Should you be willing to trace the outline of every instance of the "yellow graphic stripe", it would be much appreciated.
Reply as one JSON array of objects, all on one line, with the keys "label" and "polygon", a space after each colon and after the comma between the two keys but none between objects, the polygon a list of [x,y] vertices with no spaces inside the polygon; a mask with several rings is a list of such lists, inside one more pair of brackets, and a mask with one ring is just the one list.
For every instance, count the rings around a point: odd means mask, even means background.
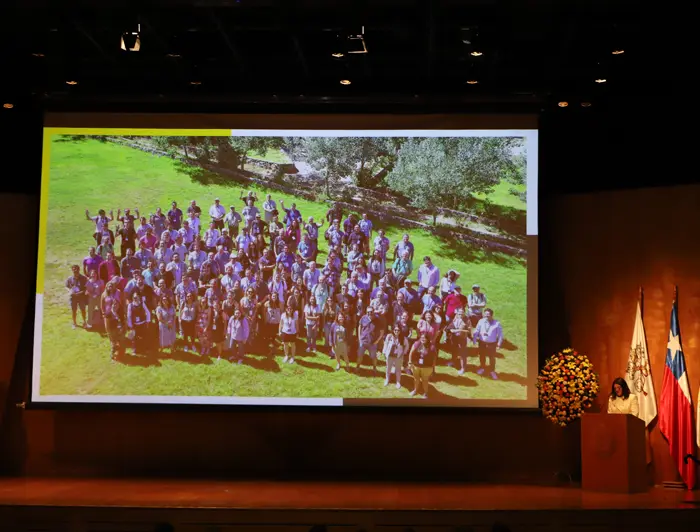
[{"label": "yellow graphic stripe", "polygon": [[231,136],[231,129],[150,129],[128,128],[85,128],[63,127],[49,127],[44,129],[45,135],[108,135],[131,136]]},{"label": "yellow graphic stripe", "polygon": [[37,269],[37,284],[36,288],[37,294],[43,294],[44,288],[44,278],[46,247],[46,241],[48,217],[49,195],[50,161],[51,134],[44,130],[42,157],[40,203],[38,243],[38,253],[37,258],[38,262]]}]

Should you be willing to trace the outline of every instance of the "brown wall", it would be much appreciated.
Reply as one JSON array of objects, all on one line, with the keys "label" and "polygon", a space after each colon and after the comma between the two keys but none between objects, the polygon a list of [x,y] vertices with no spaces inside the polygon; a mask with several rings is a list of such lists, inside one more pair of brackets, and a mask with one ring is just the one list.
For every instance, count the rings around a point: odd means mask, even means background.
[{"label": "brown wall", "polygon": [[[633,328],[639,285],[644,288],[644,319],[656,395],[660,399],[674,285],[678,286],[679,320],[692,397],[695,402],[700,384],[700,218],[700,185],[613,192],[567,197],[556,202],[552,215],[557,221],[552,243],[556,248],[558,271],[562,284],[572,346],[589,356],[598,372],[605,391],[609,390],[612,379],[625,373]],[[677,480],[676,469],[670,458],[668,447],[654,421],[651,432],[653,478],[658,483],[667,480]],[[600,396],[598,407],[604,407],[606,398]],[[547,283],[547,278],[541,278],[540,287]],[[546,325],[541,334],[546,335]]]},{"label": "brown wall", "polygon": [[[30,411],[17,413],[15,408],[6,412],[2,442],[13,451],[4,455],[6,470],[14,461],[16,471],[34,475],[68,474],[77,475],[289,476],[424,478],[551,483],[556,472],[576,471],[579,452],[577,426],[562,431],[531,412],[413,411],[404,410],[285,412],[220,412]],[[660,392],[673,286],[679,285],[679,311],[692,394],[696,395],[700,382],[700,361],[697,351],[700,338],[700,250],[694,236],[700,233],[700,186],[620,192],[560,198],[542,216],[540,304],[540,348],[545,354],[569,342],[591,358],[599,372],[604,388],[624,371],[632,330],[638,285],[646,287],[645,321],[657,396]],[[2,321],[9,330],[0,353],[0,386],[8,383],[19,323],[7,303],[18,295],[2,293]],[[664,441],[655,426],[652,431],[653,477],[658,482],[677,478]],[[428,448],[432,459],[416,469],[414,457]],[[25,342],[20,356],[28,357],[32,342]],[[19,396],[25,383],[13,386]],[[3,275],[11,264],[3,260]],[[15,275],[28,275],[19,269]]]}]

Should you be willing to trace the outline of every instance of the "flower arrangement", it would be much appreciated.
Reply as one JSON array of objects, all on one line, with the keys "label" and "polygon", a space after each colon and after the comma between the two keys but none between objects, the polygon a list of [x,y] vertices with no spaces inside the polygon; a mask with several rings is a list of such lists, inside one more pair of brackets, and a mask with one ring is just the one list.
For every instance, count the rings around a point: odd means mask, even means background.
[{"label": "flower arrangement", "polygon": [[591,406],[599,391],[599,382],[598,377],[593,371],[593,367],[589,359],[571,348],[568,348],[551,356],[545,363],[537,379],[537,387],[542,410],[545,417],[557,425],[564,426],[581,417],[585,409]]}]

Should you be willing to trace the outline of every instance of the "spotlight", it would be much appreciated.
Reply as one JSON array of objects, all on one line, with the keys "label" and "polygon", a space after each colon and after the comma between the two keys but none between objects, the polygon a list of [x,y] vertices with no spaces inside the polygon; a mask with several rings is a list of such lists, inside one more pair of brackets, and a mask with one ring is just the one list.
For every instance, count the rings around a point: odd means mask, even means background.
[{"label": "spotlight", "polygon": [[336,52],[331,54],[333,58],[339,59],[340,58],[344,57],[345,54],[341,52]]},{"label": "spotlight", "polygon": [[125,51],[134,52],[139,52],[141,44],[140,37],[140,24],[137,24],[137,31],[124,32],[121,37],[120,46],[121,50]]},{"label": "spotlight", "polygon": [[606,83],[607,81],[607,79],[603,78],[597,78],[596,77],[595,82],[599,84]]},{"label": "spotlight", "polygon": [[73,86],[78,84],[78,82],[73,80],[69,80],[65,82],[67,83],[65,84]]},{"label": "spotlight", "polygon": [[621,55],[625,53],[624,49],[615,49],[611,52],[612,54],[613,55]]},{"label": "spotlight", "polygon": [[15,107],[14,106],[12,103],[4,103],[3,106],[3,108],[7,109],[11,109]]},{"label": "spotlight", "polygon": [[200,81],[190,81],[190,85],[197,86],[202,84],[202,82]]},{"label": "spotlight", "polygon": [[479,51],[472,51],[470,54],[470,55],[475,57],[479,57],[483,55],[483,53]]},{"label": "spotlight", "polygon": [[562,108],[568,107],[569,103],[565,101],[560,101],[559,103],[558,101],[558,106]]},{"label": "spotlight", "polygon": [[32,56],[40,58],[45,57],[45,54],[37,52],[31,54]]},{"label": "spotlight", "polygon": [[345,85],[350,85],[351,83],[351,81],[347,79],[342,79],[341,81],[340,79],[340,84]]},{"label": "spotlight", "polygon": [[476,80],[467,80],[466,83],[470,85],[473,85],[478,84],[478,81]]},{"label": "spotlight", "polygon": [[583,107],[587,108],[592,106],[591,102],[590,102],[585,101],[580,103],[581,107]]}]

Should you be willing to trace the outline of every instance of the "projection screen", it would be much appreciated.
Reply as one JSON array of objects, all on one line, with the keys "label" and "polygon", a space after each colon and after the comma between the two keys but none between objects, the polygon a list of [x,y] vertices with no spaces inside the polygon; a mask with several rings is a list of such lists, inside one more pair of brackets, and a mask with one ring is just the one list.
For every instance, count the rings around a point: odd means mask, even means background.
[{"label": "projection screen", "polygon": [[45,117],[31,402],[47,405],[69,403],[210,405],[536,407],[537,333],[537,219],[538,136],[536,116],[474,115],[219,115],[56,114]]}]

